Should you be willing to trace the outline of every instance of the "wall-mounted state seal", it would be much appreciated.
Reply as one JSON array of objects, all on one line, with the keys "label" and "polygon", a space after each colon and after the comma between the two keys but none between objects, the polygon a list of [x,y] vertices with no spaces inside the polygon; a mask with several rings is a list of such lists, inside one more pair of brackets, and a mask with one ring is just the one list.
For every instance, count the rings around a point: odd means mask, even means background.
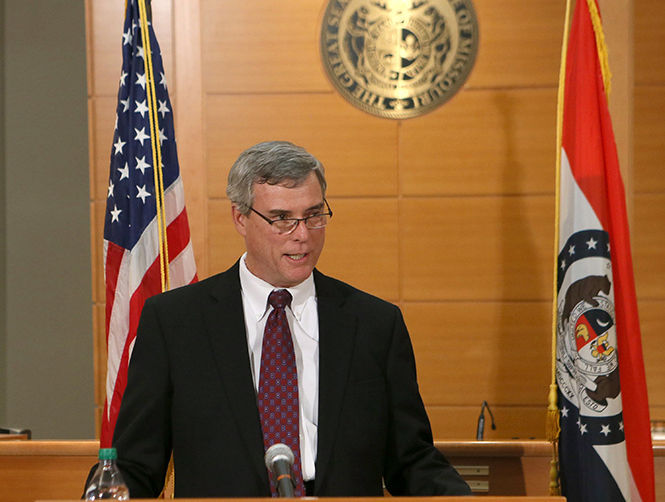
[{"label": "wall-mounted state seal", "polygon": [[329,0],[322,21],[320,43],[323,64],[331,81],[344,98],[357,107],[376,116],[395,119],[411,118],[429,112],[449,100],[461,87],[468,77],[475,61],[479,39],[477,18],[470,0]]}]

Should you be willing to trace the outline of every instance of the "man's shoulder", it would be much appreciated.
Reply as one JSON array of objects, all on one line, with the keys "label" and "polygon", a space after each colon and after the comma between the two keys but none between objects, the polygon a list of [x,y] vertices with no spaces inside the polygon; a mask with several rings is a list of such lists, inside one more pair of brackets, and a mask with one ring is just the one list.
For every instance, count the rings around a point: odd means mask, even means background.
[{"label": "man's shoulder", "polygon": [[148,302],[163,305],[178,305],[184,302],[199,301],[206,297],[219,291],[233,289],[235,284],[239,290],[239,283],[237,266],[235,265],[227,270],[191,284],[181,286],[165,292],[156,295],[148,299]]}]

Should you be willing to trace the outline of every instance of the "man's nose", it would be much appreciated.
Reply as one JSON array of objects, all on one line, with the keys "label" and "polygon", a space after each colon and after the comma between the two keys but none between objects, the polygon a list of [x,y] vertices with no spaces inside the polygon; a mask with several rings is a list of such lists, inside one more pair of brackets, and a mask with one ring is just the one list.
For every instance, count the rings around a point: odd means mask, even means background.
[{"label": "man's nose", "polygon": [[308,238],[310,230],[306,225],[304,220],[298,220],[296,227],[291,234],[292,237],[297,240],[305,240]]}]

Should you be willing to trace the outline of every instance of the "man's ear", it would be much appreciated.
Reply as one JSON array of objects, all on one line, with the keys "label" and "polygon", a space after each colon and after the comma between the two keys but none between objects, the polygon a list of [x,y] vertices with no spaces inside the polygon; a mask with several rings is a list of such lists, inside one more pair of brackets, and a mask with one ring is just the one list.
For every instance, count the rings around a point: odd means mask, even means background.
[{"label": "man's ear", "polygon": [[232,203],[231,210],[232,219],[236,229],[240,235],[245,236],[246,232],[246,228],[247,216],[241,213],[236,205]]}]

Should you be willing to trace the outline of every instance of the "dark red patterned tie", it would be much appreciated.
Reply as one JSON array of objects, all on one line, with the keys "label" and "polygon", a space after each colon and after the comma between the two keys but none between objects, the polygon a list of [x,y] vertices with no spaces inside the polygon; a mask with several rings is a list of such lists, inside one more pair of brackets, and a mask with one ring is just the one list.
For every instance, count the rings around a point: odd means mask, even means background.
[{"label": "dark red patterned tie", "polygon": [[[261,365],[258,395],[258,404],[261,420],[265,450],[277,443],[283,443],[290,447],[295,457],[293,472],[295,484],[295,496],[300,497],[304,495],[304,488],[301,469],[299,441],[299,414],[298,381],[293,342],[286,314],[285,307],[290,305],[292,296],[286,289],[273,291],[269,296],[268,301],[273,308],[267,320],[262,344]],[[272,497],[278,496],[275,481],[270,474]]]}]

